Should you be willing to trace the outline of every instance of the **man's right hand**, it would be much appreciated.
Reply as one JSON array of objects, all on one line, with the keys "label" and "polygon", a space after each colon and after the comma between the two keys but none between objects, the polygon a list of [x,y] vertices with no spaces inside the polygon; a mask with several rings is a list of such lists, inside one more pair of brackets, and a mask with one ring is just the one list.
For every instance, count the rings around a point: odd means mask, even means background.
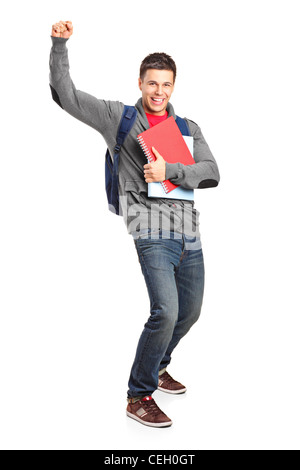
[{"label": "man's right hand", "polygon": [[52,30],[51,34],[53,37],[57,37],[68,38],[73,34],[73,26],[71,21],[61,21],[52,25]]}]

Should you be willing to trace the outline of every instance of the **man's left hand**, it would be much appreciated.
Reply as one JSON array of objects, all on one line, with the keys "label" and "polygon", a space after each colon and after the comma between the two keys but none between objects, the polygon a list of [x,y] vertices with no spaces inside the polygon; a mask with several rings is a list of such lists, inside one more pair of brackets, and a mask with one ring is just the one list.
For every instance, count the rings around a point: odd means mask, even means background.
[{"label": "man's left hand", "polygon": [[144,173],[145,181],[148,183],[157,182],[161,182],[165,181],[166,171],[166,163],[162,156],[159,153],[153,146],[152,149],[157,161],[144,165]]}]

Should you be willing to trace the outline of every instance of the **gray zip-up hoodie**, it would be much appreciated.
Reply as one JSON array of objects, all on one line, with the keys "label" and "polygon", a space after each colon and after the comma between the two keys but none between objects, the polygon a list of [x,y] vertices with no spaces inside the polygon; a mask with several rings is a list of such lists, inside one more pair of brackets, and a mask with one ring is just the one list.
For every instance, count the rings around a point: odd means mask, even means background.
[{"label": "gray zip-up hoodie", "polygon": [[[144,171],[143,166],[148,162],[137,140],[137,135],[150,127],[140,97],[135,106],[138,112],[136,120],[121,149],[119,164],[119,190],[121,211],[129,233],[136,237],[139,230],[169,229],[176,232],[199,236],[199,213],[194,207],[194,202],[185,200],[158,198],[149,198],[147,194],[147,184],[144,178]],[[77,90],[70,76],[69,69],[68,50],[66,44],[69,38],[51,37],[52,43],[49,62],[50,68],[50,89],[55,102],[71,115],[98,131],[103,136],[112,156],[116,142],[117,131],[124,107],[122,102],[99,99],[85,92]],[[195,164],[191,165],[175,164],[166,163],[166,178],[175,184],[190,189],[214,187],[218,185],[220,178],[216,162],[206,142],[198,125],[192,121],[185,118],[190,130],[190,134],[194,139],[194,154]],[[169,101],[167,108],[169,116],[176,117],[173,107]]]}]

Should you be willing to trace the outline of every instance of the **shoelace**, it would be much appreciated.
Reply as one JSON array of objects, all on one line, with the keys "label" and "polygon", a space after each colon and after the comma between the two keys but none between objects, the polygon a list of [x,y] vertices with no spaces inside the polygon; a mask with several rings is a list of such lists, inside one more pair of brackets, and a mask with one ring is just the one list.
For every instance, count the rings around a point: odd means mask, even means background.
[{"label": "shoelace", "polygon": [[152,400],[146,401],[141,402],[143,407],[148,413],[154,415],[152,416],[157,416],[158,414],[163,413],[154,400],[153,398]]},{"label": "shoelace", "polygon": [[165,382],[168,384],[176,382],[169,374],[167,371],[165,373],[164,371],[164,375],[163,373],[160,378]]}]

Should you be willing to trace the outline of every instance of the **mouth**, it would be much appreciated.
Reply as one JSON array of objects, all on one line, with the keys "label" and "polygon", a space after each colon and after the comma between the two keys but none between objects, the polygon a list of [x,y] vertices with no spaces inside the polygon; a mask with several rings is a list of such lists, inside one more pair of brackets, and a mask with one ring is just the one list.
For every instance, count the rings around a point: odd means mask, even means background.
[{"label": "mouth", "polygon": [[155,105],[157,106],[163,104],[165,100],[165,98],[155,98],[151,97],[151,102]]}]

